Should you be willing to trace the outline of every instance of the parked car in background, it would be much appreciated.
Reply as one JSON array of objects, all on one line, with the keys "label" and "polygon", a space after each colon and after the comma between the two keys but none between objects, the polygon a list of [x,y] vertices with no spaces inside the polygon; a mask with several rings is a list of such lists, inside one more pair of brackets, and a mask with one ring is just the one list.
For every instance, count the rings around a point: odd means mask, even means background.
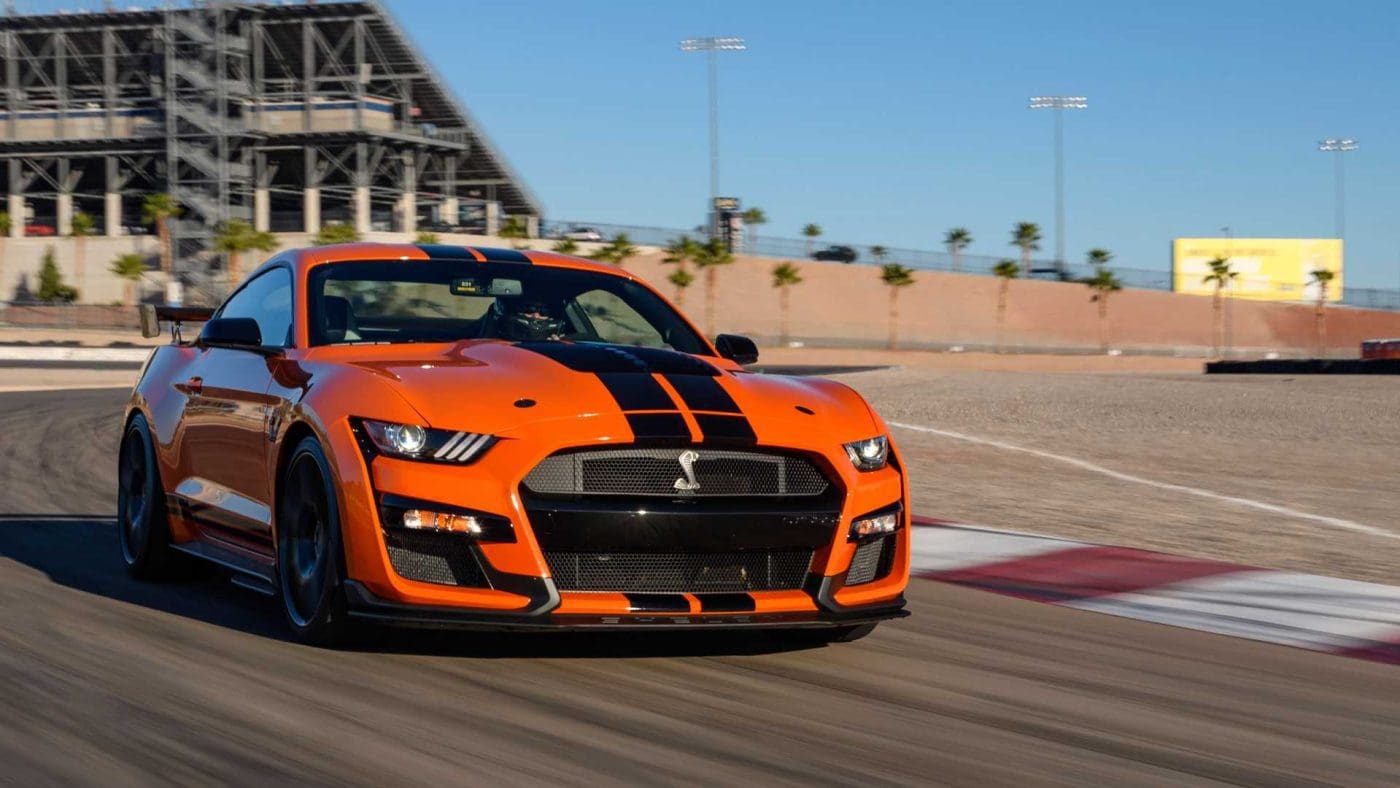
[{"label": "parked car in background", "polygon": [[56,229],[53,225],[36,223],[25,225],[24,232],[25,236],[31,236],[48,237],[56,235]]},{"label": "parked car in background", "polygon": [[833,245],[823,249],[819,250],[812,254],[813,259],[821,261],[835,261],[849,264],[857,260],[858,256],[857,252],[850,246],[838,245]]},{"label": "parked car in background", "polygon": [[563,234],[563,238],[576,241],[595,242],[601,242],[605,240],[603,236],[596,229],[589,227],[574,227]]}]

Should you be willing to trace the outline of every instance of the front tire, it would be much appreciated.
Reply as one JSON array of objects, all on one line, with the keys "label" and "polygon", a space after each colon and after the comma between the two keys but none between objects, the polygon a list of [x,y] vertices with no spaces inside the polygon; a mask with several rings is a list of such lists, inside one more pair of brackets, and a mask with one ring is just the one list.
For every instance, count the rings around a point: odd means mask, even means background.
[{"label": "front tire", "polygon": [[277,576],[284,611],[294,638],[302,643],[330,647],[344,644],[350,633],[342,581],[345,575],[339,515],[335,491],[331,484],[332,475],[323,451],[315,437],[306,437],[294,449],[278,485],[277,518]]},{"label": "front tire", "polygon": [[128,574],[139,580],[165,580],[177,576],[177,557],[171,547],[164,489],[160,481],[153,440],[145,416],[137,414],[128,425],[119,450],[117,524],[121,552]]}]

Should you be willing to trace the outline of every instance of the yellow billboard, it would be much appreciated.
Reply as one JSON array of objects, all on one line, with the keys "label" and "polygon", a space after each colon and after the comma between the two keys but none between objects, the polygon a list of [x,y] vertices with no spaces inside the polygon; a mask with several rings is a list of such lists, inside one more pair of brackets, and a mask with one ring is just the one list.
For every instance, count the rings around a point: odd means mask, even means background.
[{"label": "yellow billboard", "polygon": [[1232,238],[1180,238],[1173,241],[1173,289],[1177,292],[1207,295],[1214,294],[1215,285],[1202,281],[1210,272],[1209,260],[1219,257],[1228,258],[1232,270],[1238,273],[1230,288],[1233,297],[1262,300],[1293,301],[1316,301],[1320,289],[1311,276],[1313,270],[1328,270],[1335,274],[1327,289],[1327,301],[1341,301],[1342,292],[1343,242],[1339,239]]}]

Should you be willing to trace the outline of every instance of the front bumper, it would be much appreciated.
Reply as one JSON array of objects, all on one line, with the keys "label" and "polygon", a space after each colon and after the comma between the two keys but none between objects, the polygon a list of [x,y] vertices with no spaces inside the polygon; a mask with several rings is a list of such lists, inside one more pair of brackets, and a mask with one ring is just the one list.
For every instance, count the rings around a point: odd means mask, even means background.
[{"label": "front bumper", "polygon": [[[543,507],[521,498],[521,476],[560,445],[579,445],[556,437],[554,441],[503,440],[489,455],[466,469],[378,457],[365,463],[363,475],[344,487],[350,505],[345,508],[349,604],[355,617],[406,625],[487,629],[547,629],[827,627],[866,623],[904,615],[902,594],[908,579],[909,539],[907,507],[903,528],[890,538],[890,562],[874,581],[846,585],[858,545],[844,537],[853,518],[909,498],[897,458],[884,471],[856,474],[843,454],[829,458],[841,477],[842,497],[818,539],[797,513],[778,513],[766,519],[744,517],[745,529],[727,531],[724,539],[712,544],[696,538],[700,530],[688,527],[683,517],[649,515],[641,524],[630,513],[613,511],[585,517],[560,506]],[[692,589],[650,589],[651,594],[570,589],[570,578],[555,579],[546,560],[550,550],[641,551],[676,552],[683,533],[686,550],[758,550],[775,530],[802,535],[802,547],[816,547],[803,587],[735,593],[702,593]],[[446,585],[411,579],[394,570],[377,509],[386,494],[474,509],[509,519],[514,525],[514,541],[477,543],[470,549],[484,576],[480,584]]]},{"label": "front bumper", "polygon": [[496,631],[565,631],[826,628],[865,624],[908,616],[903,595],[891,602],[857,609],[762,613],[754,612],[684,614],[680,613],[641,613],[593,614],[548,612],[559,604],[557,593],[552,595],[555,606],[533,614],[491,612],[458,608],[401,603],[378,597],[358,581],[346,581],[345,588],[349,613],[354,618],[389,625],[421,628]]}]

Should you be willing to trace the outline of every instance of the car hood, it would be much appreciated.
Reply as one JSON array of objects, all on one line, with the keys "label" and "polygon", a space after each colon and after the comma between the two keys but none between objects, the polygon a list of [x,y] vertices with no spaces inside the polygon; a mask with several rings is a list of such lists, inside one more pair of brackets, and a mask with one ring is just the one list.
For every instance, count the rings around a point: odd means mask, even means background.
[{"label": "car hood", "polygon": [[[651,348],[565,343],[511,343],[494,340],[473,340],[452,344],[331,347],[336,358],[324,358],[389,380],[397,392],[433,427],[506,435],[543,422],[593,420],[600,425],[626,424],[616,416],[664,411],[711,415],[705,421],[726,429],[743,430],[743,421],[760,443],[781,443],[810,438],[814,431],[852,441],[873,434],[879,424],[861,398],[847,386],[827,380],[751,373],[736,368],[728,361]],[[599,438],[630,439],[632,435],[600,434]]]}]

